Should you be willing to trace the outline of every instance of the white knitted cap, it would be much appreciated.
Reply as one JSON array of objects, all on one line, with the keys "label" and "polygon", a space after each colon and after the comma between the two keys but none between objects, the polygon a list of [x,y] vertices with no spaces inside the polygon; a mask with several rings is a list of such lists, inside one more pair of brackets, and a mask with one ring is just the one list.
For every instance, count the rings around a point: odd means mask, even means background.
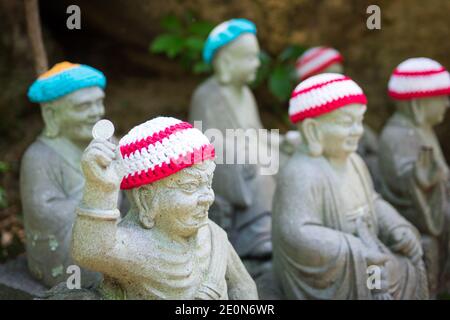
[{"label": "white knitted cap", "polygon": [[289,107],[289,115],[292,122],[296,123],[307,118],[317,117],[321,115],[332,111],[336,109],[347,105],[356,103],[366,105],[367,99],[361,88],[352,80],[348,77],[340,74],[332,73],[325,73],[313,76],[300,83],[294,90],[291,96]]},{"label": "white knitted cap", "polygon": [[392,74],[388,86],[388,93],[393,99],[400,100],[408,100],[418,98],[431,97],[450,94],[450,74],[442,65],[431,59],[422,57],[420,58],[410,58],[399,64]]},{"label": "white knitted cap", "polygon": [[297,74],[299,79],[303,80],[311,76],[319,73],[335,63],[339,63],[343,61],[342,55],[336,50],[332,48],[320,46],[321,47],[314,47],[305,51],[297,60],[296,64],[296,68]]},{"label": "white knitted cap", "polygon": [[208,139],[200,130],[193,128],[191,124],[171,117],[159,117],[148,121],[135,127],[119,141],[120,150],[125,168],[126,172],[121,184],[121,189],[129,189],[138,187],[162,179],[179,171],[185,168],[208,159],[214,159],[214,148]]}]

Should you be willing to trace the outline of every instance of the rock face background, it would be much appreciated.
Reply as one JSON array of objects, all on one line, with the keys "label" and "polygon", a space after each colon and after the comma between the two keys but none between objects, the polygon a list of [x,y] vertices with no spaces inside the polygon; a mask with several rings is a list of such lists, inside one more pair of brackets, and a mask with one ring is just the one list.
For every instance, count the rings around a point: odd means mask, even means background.
[{"label": "rock face background", "polygon": [[[304,46],[327,45],[340,49],[345,58],[346,73],[363,87],[369,99],[367,123],[378,131],[394,109],[386,94],[386,86],[390,73],[397,64],[408,57],[425,56],[435,59],[450,69],[450,0],[423,1],[419,0],[224,0],[129,0],[78,0],[40,0],[44,36],[50,65],[63,60],[86,63],[103,70],[109,81],[106,100],[107,116],[117,125],[118,133],[124,133],[134,125],[158,115],[171,115],[186,119],[191,94],[202,78],[186,72],[178,63],[167,58],[149,53],[148,45],[161,31],[159,20],[169,12],[179,16],[190,9],[200,19],[218,22],[235,17],[244,17],[252,20],[257,24],[261,46],[272,55],[278,54],[290,43]],[[0,128],[0,161],[6,161],[10,166],[9,172],[0,176],[0,185],[7,189],[9,207],[0,210],[0,248],[10,248],[22,237],[20,223],[20,205],[18,189],[18,170],[22,153],[42,128],[38,106],[30,104],[26,98],[26,90],[35,78],[31,51],[26,33],[22,1],[0,0]],[[278,127],[280,123],[272,110],[273,99],[265,92],[257,90],[257,99],[266,127]],[[71,31],[66,28],[66,7],[72,4],[80,5],[82,15],[82,31]],[[366,26],[366,8],[373,3],[381,7],[382,30],[368,30]],[[446,128],[450,122],[448,118],[437,130],[446,155],[450,158],[450,130]],[[15,250],[2,250],[0,260]]]}]

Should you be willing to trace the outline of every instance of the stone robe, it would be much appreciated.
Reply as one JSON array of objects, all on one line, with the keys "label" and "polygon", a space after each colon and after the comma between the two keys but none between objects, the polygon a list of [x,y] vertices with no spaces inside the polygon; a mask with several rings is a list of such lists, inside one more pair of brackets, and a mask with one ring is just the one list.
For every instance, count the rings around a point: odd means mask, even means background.
[{"label": "stone robe", "polygon": [[[29,269],[34,277],[49,287],[53,286],[65,280],[69,276],[66,272],[68,266],[75,264],[70,255],[70,245],[72,225],[75,219],[75,209],[81,199],[84,183],[84,179],[81,171],[80,162],[81,152],[73,146],[69,146],[58,139],[49,139],[41,135],[26,151],[22,159],[20,177],[21,198],[23,209],[26,238],[26,251]],[[100,280],[100,275],[86,270],[82,270],[81,280],[83,286],[88,286]]]},{"label": "stone robe", "polygon": [[279,175],[274,200],[273,221],[274,271],[285,298],[292,299],[372,299],[377,298],[367,286],[367,264],[364,253],[368,248],[389,255],[398,266],[395,286],[389,286],[389,292],[394,299],[414,299],[427,298],[428,291],[423,263],[419,262],[417,266],[405,257],[393,253],[388,249],[390,236],[395,228],[407,227],[417,232],[412,225],[403,218],[374,192],[368,171],[360,157],[356,153],[351,156],[351,163],[359,179],[365,195],[365,199],[358,199],[365,205],[355,212],[344,212],[345,202],[339,187],[340,182],[334,170],[324,157],[309,157],[299,150],[288,162]]},{"label": "stone robe", "polygon": [[448,180],[444,179],[429,190],[424,191],[418,184],[414,176],[414,165],[422,146],[431,146],[436,159],[442,162],[443,167],[448,167],[436,137],[425,137],[419,128],[408,119],[400,114],[394,114],[384,127],[380,140],[380,169],[382,181],[381,194],[388,201],[406,218],[419,229],[421,233],[429,279],[430,290],[435,296],[448,256],[449,206],[448,202],[449,196]]},{"label": "stone robe", "polygon": [[257,299],[256,286],[229,242],[224,231],[211,221],[199,230],[197,237],[189,246],[172,241],[155,228],[149,229],[142,228],[137,221],[127,218],[119,222],[119,212],[107,214],[79,208],[73,231],[73,257],[83,266],[103,273],[105,278],[99,290],[104,298],[117,299],[138,299],[153,300],[157,299],[216,300],[239,299]]},{"label": "stone robe", "polygon": [[[271,237],[271,215],[272,199],[275,188],[275,179],[271,176],[259,174],[259,165],[218,164],[215,171],[213,182],[213,186],[216,196],[216,201],[211,210],[211,218],[227,231],[230,240],[239,255],[243,258],[250,256],[254,247],[265,243],[270,247]],[[253,95],[248,87],[244,87],[242,101],[236,101],[232,95],[212,77],[198,88],[192,97],[189,119],[192,123],[196,121],[202,121],[202,131],[212,128],[220,130],[225,138],[227,129],[263,129],[259,116],[255,100]],[[222,150],[222,146],[212,141],[217,151]],[[224,159],[226,159],[226,145],[224,142]],[[264,148],[268,147],[261,144],[260,147]]]}]

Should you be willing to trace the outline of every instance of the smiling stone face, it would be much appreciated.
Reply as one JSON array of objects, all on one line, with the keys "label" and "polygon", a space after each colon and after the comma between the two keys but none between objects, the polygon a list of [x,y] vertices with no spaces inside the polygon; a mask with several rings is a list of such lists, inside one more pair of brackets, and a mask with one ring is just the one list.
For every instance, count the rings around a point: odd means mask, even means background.
[{"label": "smiling stone face", "polygon": [[357,150],[359,140],[363,133],[363,127],[362,123],[364,114],[366,110],[365,106],[358,104],[351,104],[335,111],[329,114],[327,114],[318,119],[320,131],[322,132],[322,141],[324,153],[325,156],[332,157],[349,154]]},{"label": "smiling stone face", "polygon": [[156,211],[155,222],[155,227],[159,228],[167,233],[175,234],[181,237],[189,237],[196,233],[202,226],[206,225],[208,218],[208,211],[210,206],[214,200],[214,193],[211,187],[215,165],[214,161],[208,160],[184,169],[162,180],[155,182],[151,187],[154,191],[153,198],[151,202],[152,210]]},{"label": "smiling stone face", "polygon": [[215,72],[220,74],[220,78],[227,79],[223,82],[245,84],[252,82],[256,77],[257,72],[260,65],[260,61],[259,56],[260,50],[257,38],[254,34],[247,33],[240,36],[234,41],[226,46],[220,49],[214,61]]},{"label": "smiling stone face", "polygon": [[88,87],[76,91],[60,99],[43,105],[43,111],[47,126],[56,128],[56,135],[64,137],[77,144],[84,144],[92,139],[92,129],[95,123],[103,117],[105,111],[103,103],[105,95],[103,90],[99,87]]}]

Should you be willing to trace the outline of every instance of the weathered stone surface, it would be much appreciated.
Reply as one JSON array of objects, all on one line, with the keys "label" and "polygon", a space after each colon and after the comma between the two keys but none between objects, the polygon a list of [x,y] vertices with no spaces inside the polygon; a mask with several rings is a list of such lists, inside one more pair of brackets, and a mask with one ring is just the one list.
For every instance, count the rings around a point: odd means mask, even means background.
[{"label": "weathered stone surface", "polygon": [[5,299],[11,300],[18,299],[27,299],[40,298],[44,297],[47,288],[32,277],[28,271],[26,257],[22,255],[15,259],[4,264],[0,265],[0,300]]}]

